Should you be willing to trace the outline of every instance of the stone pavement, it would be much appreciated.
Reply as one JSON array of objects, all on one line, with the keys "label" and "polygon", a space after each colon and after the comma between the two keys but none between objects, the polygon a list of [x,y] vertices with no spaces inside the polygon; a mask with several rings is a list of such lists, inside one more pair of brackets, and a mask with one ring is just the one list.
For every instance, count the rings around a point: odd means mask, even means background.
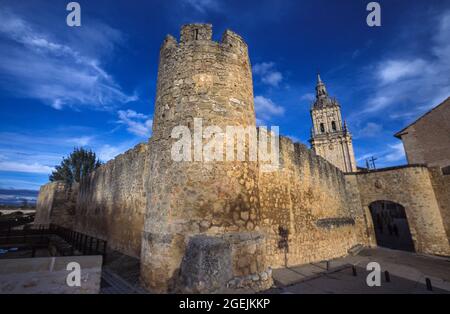
[{"label": "stone pavement", "polygon": [[[450,258],[420,255],[413,253],[380,248],[364,249],[355,256],[350,256],[330,261],[327,271],[327,262],[316,263],[274,270],[273,275],[276,287],[267,291],[267,293],[340,293],[352,294],[363,293],[450,293]],[[367,287],[366,278],[370,271],[365,270],[368,262],[376,262],[380,264],[382,272],[381,287]],[[426,285],[426,278],[430,279],[432,286],[432,291],[428,291]],[[386,282],[384,271],[390,272],[390,282]],[[355,265],[357,276],[353,275],[352,265]]]},{"label": "stone pavement", "polygon": [[102,271],[101,286],[100,294],[143,294],[150,293],[145,289],[144,289],[140,283],[139,277],[140,275],[140,268],[139,259],[128,256],[113,250],[108,250],[106,256]]},{"label": "stone pavement", "polygon": [[143,288],[132,284],[131,284],[116,274],[106,269],[102,271],[101,280],[101,289],[100,293],[103,294],[145,294],[150,293]]}]

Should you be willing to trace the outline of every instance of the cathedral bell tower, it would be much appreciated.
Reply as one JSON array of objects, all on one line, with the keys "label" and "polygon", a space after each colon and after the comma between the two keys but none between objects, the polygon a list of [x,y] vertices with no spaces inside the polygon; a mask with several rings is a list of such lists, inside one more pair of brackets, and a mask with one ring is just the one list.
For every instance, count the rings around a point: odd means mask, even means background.
[{"label": "cathedral bell tower", "polygon": [[316,93],[316,99],[311,109],[311,114],[313,125],[310,142],[312,148],[316,154],[324,158],[344,172],[353,172],[357,171],[352,142],[352,138],[347,128],[346,123],[342,121],[340,106],[336,99],[329,97],[325,85],[318,74],[317,78]]}]

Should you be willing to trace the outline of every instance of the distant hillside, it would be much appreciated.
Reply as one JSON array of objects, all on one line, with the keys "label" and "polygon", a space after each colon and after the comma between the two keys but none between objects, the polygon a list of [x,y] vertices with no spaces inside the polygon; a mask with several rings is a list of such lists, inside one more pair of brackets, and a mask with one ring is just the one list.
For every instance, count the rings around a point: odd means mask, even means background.
[{"label": "distant hillside", "polygon": [[0,189],[0,205],[22,205],[26,202],[30,205],[35,205],[36,203],[39,191],[29,190],[2,189]]}]

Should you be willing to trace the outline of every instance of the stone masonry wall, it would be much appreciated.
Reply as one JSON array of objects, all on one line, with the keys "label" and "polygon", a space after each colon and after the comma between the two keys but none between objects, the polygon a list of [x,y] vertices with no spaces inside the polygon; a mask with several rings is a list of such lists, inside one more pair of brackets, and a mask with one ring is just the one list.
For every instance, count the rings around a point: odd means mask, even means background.
[{"label": "stone masonry wall", "polygon": [[450,166],[450,96],[440,105],[435,108],[404,130],[400,136],[403,143],[409,164],[426,164],[429,166],[436,166],[443,167]]},{"label": "stone masonry wall", "polygon": [[450,242],[450,175],[443,175],[441,168],[437,167],[432,167],[434,168],[429,168],[432,181],[432,185],[438,202],[445,229],[447,234],[447,238],[448,238]]},{"label": "stone masonry wall", "polygon": [[74,219],[79,188],[79,183],[74,183],[72,184],[65,184],[63,189],[58,193],[57,193],[54,201],[53,206],[51,217],[51,223],[67,228],[72,229],[74,224]]},{"label": "stone masonry wall", "polygon": [[380,169],[379,171],[363,172],[346,175],[351,179],[356,180],[358,187],[362,207],[366,214],[366,218],[370,221],[368,230],[371,238],[370,243],[376,243],[369,206],[372,202],[382,200],[394,202],[404,206],[416,252],[440,255],[450,255],[450,251],[449,242],[444,227],[443,220],[431,179],[429,170],[424,166],[419,166],[411,165],[402,167]]},{"label": "stone masonry wall", "polygon": [[65,188],[65,184],[62,182],[51,182],[41,186],[36,206],[36,214],[34,223],[43,225],[50,224],[51,213],[52,211],[55,198],[55,194],[59,193],[61,191]]},{"label": "stone masonry wall", "polygon": [[330,259],[346,255],[349,249],[358,244],[364,244],[365,240],[358,231],[364,228],[364,219],[359,204],[350,202],[350,190],[352,186],[348,185],[342,172],[324,159],[316,155],[302,144],[294,143],[289,139],[282,137],[280,141],[280,155],[281,163],[280,170],[276,172],[260,172],[259,186],[262,226],[267,238],[267,254],[271,267],[282,267],[286,265],[294,265]]},{"label": "stone masonry wall", "polygon": [[98,168],[91,176],[81,183],[78,197],[74,229],[80,232],[96,237],[107,240],[110,247],[128,255],[136,257],[140,257],[142,231],[147,198],[144,188],[144,177],[149,175],[146,165],[148,150],[148,144],[140,144]]},{"label": "stone masonry wall", "polygon": [[244,232],[242,233],[229,233],[216,236],[200,235],[191,237],[188,243],[185,254],[181,263],[178,287],[176,291],[185,293],[218,292],[222,293],[239,291],[243,292],[252,291],[262,291],[270,288],[273,282],[271,277],[272,271],[268,265],[268,261],[265,252],[265,238],[260,232]]},{"label": "stone masonry wall", "polygon": [[46,225],[51,223],[59,225],[70,229],[73,225],[73,221],[78,191],[78,184],[76,183],[71,185],[61,181],[55,181],[47,184],[41,187],[39,194],[36,210],[35,224],[39,224]]}]

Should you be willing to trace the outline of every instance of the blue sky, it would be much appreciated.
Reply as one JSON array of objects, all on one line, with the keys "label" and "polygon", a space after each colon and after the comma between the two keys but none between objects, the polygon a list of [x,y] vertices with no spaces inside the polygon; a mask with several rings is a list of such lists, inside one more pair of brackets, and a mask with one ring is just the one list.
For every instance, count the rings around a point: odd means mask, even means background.
[{"label": "blue sky", "polygon": [[188,0],[132,1],[80,0],[82,26],[71,28],[66,25],[66,6],[69,1],[24,1],[0,0],[0,188],[36,189],[47,181],[52,168],[77,145],[93,148],[104,162],[149,138],[154,103],[159,48],[166,34],[178,36],[181,24],[192,22],[213,23],[214,38],[218,40],[225,29],[229,28],[242,35],[248,43],[254,75],[255,102],[258,119],[272,125],[279,125],[282,133],[307,144],[311,124],[309,111],[314,91],[316,73],[319,69],[330,94],[337,97],[354,138],[355,153],[359,164],[364,165],[364,159],[373,155],[378,157],[378,167],[406,164],[402,144],[392,135],[450,95],[450,1],[380,1],[382,12],[382,27],[371,28],[366,25],[366,6],[369,1],[312,0],[308,1],[254,1]]}]

